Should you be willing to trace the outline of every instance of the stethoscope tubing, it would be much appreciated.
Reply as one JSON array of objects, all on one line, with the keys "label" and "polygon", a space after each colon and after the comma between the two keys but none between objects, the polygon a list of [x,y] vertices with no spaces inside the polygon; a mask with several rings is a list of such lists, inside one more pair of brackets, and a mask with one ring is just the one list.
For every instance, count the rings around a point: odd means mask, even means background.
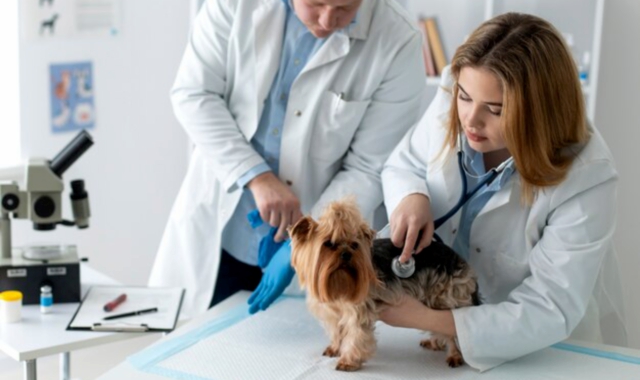
[{"label": "stethoscope tubing", "polygon": [[[434,221],[434,231],[435,231],[454,215],[483,187],[490,184],[494,180],[496,179],[500,172],[502,172],[509,162],[511,162],[512,158],[508,159],[496,168],[492,168],[489,175],[480,182],[475,187],[471,192],[467,192],[468,186],[468,182],[466,172],[464,168],[463,160],[464,154],[461,148],[461,143],[459,140],[459,148],[457,152],[458,166],[462,184],[461,194],[455,206],[450,209],[447,213]],[[390,233],[390,224],[387,224],[383,229],[378,232],[378,237],[387,237]],[[434,232],[433,239],[441,243],[442,243],[442,239]],[[418,236],[418,241],[421,239]]]},{"label": "stethoscope tubing", "polygon": [[[473,197],[482,187],[491,183],[498,175],[499,171],[494,168],[490,170],[491,174],[484,179],[479,183],[476,186],[471,192],[467,192],[468,182],[465,170],[463,164],[463,153],[460,149],[457,154],[459,170],[462,183],[462,189],[461,194],[455,206],[450,209],[447,213],[434,221],[434,231],[438,229],[443,224],[459,211],[469,199]],[[437,241],[442,243],[442,239],[434,232],[433,238]]]}]

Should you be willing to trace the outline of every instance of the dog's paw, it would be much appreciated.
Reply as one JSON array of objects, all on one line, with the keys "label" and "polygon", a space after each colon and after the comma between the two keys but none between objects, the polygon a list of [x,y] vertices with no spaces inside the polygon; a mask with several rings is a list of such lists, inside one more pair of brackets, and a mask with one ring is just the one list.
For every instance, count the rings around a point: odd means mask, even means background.
[{"label": "dog's paw", "polygon": [[324,351],[322,355],[325,356],[331,357],[335,357],[339,356],[339,350],[335,349],[331,346],[328,346]]},{"label": "dog's paw", "polygon": [[429,338],[431,339],[426,339],[421,341],[420,344],[421,347],[435,351],[441,351],[445,350],[446,346],[445,342],[443,340],[434,338]]},{"label": "dog's paw", "polygon": [[454,368],[462,366],[464,363],[462,356],[458,354],[454,354],[456,355],[447,356],[446,361],[449,366],[449,367]]},{"label": "dog's paw", "polygon": [[347,361],[343,359],[340,359],[337,364],[336,366],[336,370],[342,371],[351,372],[359,370],[362,366],[362,363],[358,361],[354,362]]}]

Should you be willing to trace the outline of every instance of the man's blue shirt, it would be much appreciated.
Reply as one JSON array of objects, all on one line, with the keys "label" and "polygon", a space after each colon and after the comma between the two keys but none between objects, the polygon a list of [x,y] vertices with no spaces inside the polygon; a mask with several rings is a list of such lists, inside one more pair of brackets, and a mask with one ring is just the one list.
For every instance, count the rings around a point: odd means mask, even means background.
[{"label": "man's blue shirt", "polygon": [[255,167],[246,173],[238,180],[238,185],[244,189],[240,201],[232,217],[225,227],[222,236],[222,247],[238,260],[251,265],[256,265],[258,261],[258,249],[260,240],[269,232],[268,220],[260,227],[253,229],[248,222],[246,214],[257,208],[251,191],[244,186],[258,175],[268,171],[273,171],[277,176],[279,168],[281,141],[289,94],[292,85],[306,64],[322,45],[326,39],[317,39],[297,17],[289,0],[283,0],[287,9],[283,42],[279,69],[271,86],[257,130],[251,141],[255,150],[264,158],[266,162]]}]

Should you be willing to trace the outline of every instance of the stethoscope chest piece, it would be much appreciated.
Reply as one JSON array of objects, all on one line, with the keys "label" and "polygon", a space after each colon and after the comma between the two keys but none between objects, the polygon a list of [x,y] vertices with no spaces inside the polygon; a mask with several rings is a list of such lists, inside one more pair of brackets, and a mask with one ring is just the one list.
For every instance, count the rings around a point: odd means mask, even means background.
[{"label": "stethoscope chest piece", "polygon": [[398,256],[393,259],[391,267],[392,270],[395,275],[400,278],[409,278],[414,274],[415,270],[415,261],[413,257],[410,257],[406,263],[402,263],[398,260],[400,256]]}]

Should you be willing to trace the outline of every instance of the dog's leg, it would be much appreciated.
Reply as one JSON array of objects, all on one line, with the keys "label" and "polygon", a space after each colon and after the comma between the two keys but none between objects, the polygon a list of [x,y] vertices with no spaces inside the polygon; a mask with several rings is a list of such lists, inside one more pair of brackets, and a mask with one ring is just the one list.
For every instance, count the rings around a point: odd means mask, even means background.
[{"label": "dog's leg", "polygon": [[464,364],[463,358],[461,353],[458,348],[456,343],[453,337],[448,337],[446,340],[447,351],[447,355],[446,360],[449,366],[453,368],[458,367]]},{"label": "dog's leg", "polygon": [[329,332],[331,343],[323,352],[323,356],[336,357],[340,355],[340,347],[343,337],[343,330],[340,326],[326,324],[325,329]]},{"label": "dog's leg", "polygon": [[337,370],[346,371],[355,371],[361,368],[363,363],[374,355],[376,347],[376,343],[374,335],[373,320],[369,323],[363,324],[353,324],[344,328],[345,332],[340,349],[340,357],[336,367]]},{"label": "dog's leg", "polygon": [[427,349],[435,351],[444,351],[446,347],[446,337],[436,334],[432,334],[430,338],[421,341],[420,346]]},{"label": "dog's leg", "polygon": [[443,335],[437,334],[432,334],[430,338],[421,341],[420,343],[421,347],[435,351],[447,351],[447,355],[446,360],[449,366],[453,368],[461,366],[464,362],[462,356],[462,355],[457,346],[454,338]]}]

